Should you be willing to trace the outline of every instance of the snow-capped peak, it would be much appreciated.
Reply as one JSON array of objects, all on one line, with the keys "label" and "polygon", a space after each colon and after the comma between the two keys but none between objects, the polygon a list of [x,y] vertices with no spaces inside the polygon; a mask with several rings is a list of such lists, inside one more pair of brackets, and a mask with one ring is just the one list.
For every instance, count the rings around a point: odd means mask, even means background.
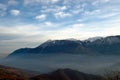
[{"label": "snow-capped peak", "polygon": [[75,43],[81,44],[81,41],[79,40],[74,39],[73,38],[71,39],[58,40],[49,40],[40,45],[39,47],[45,48],[46,47],[56,45],[60,45],[72,42]]},{"label": "snow-capped peak", "polygon": [[86,40],[85,41],[93,42],[99,39],[103,39],[103,37],[91,37],[93,38],[89,38]]},{"label": "snow-capped peak", "polygon": [[40,45],[40,47],[46,48],[44,47],[49,46],[52,44],[55,44],[57,42],[54,40],[47,40],[46,42]]},{"label": "snow-capped peak", "polygon": [[78,41],[78,40],[73,38],[69,38],[64,40],[74,41]]},{"label": "snow-capped peak", "polygon": [[106,37],[106,41],[111,44],[114,43],[119,43],[120,41],[120,39],[115,36],[113,37]]}]

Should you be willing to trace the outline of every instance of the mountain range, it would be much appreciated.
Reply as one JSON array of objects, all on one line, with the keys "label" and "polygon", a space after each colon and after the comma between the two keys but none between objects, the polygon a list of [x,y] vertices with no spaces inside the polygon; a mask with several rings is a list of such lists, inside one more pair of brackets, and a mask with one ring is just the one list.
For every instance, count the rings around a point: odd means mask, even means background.
[{"label": "mountain range", "polygon": [[77,40],[73,39],[69,40],[50,40],[43,43],[39,46],[34,48],[23,48],[16,50],[9,55],[8,54],[8,58],[13,57],[23,57],[28,56],[34,54],[34,55],[49,54],[91,54],[95,55],[97,54],[101,54],[108,55],[106,54],[113,55],[119,55],[120,53],[120,35],[115,36],[101,37],[99,37],[89,38],[89,39],[81,41],[82,40]]}]

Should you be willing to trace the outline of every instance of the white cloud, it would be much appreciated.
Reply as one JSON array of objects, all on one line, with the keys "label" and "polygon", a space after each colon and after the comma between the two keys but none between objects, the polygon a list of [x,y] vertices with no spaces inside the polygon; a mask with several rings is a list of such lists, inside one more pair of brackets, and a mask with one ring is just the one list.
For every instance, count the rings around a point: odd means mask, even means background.
[{"label": "white cloud", "polygon": [[40,29],[42,28],[38,27],[34,26],[36,25],[18,25],[14,26],[10,28],[9,28],[5,26],[0,26],[0,34],[13,34],[25,36],[33,35],[38,34]]},{"label": "white cloud", "polygon": [[[45,21],[40,25],[44,27],[41,27],[41,28],[47,31],[53,31],[59,29],[60,29],[61,25],[62,27],[64,23],[57,23],[49,21]],[[46,30],[46,29],[47,29],[48,30]]]},{"label": "white cloud", "polygon": [[63,18],[73,16],[69,13],[61,12],[56,13],[54,14],[56,18]]},{"label": "white cloud", "polygon": [[53,3],[55,3],[59,1],[60,0],[49,0]]},{"label": "white cloud", "polygon": [[15,5],[19,3],[15,0],[9,0],[8,3],[8,5]]},{"label": "white cloud", "polygon": [[84,24],[83,24],[77,23],[79,24],[73,24],[72,27],[75,28],[79,28],[84,26]]},{"label": "white cloud", "polygon": [[84,11],[84,8],[79,8],[81,9],[75,9],[71,10],[71,13],[76,14],[78,14]]},{"label": "white cloud", "polygon": [[41,11],[41,12],[46,13],[51,12],[49,13],[54,13],[61,12],[67,10],[67,6],[58,6],[54,5],[49,7],[45,6],[41,7],[43,8]]},{"label": "white cloud", "polygon": [[35,2],[37,0],[24,0],[24,4],[27,5]]},{"label": "white cloud", "polygon": [[34,18],[41,21],[46,19],[46,15],[44,14],[42,14],[37,16]]},{"label": "white cloud", "polygon": [[46,4],[50,4],[50,3],[54,4],[58,2],[60,0],[24,0],[24,4],[27,5],[32,4],[35,5],[33,4],[38,3],[41,4],[39,3]]},{"label": "white cloud", "polygon": [[10,11],[11,15],[16,16],[18,16],[20,13],[20,11],[15,9]]},{"label": "white cloud", "polygon": [[90,11],[86,11],[82,14],[88,16],[92,15],[96,15],[101,13],[101,10],[97,9],[97,10]]},{"label": "white cloud", "polygon": [[4,16],[6,12],[7,8],[7,6],[3,4],[0,3],[0,16]]},{"label": "white cloud", "polygon": [[[47,38],[45,36],[44,37],[42,33],[45,33],[41,31],[41,28],[34,25],[29,25],[25,24],[23,25],[18,25],[10,27],[2,26],[0,26],[0,34],[1,40],[0,38],[1,43],[0,45],[4,45],[4,47],[2,47],[1,51],[9,53],[18,48],[25,47],[25,46],[28,47],[28,46],[30,47],[34,47],[38,45],[38,43],[39,45],[41,41],[45,41]],[[4,50],[8,49],[7,50],[7,51]],[[10,46],[12,47],[9,47]]]},{"label": "white cloud", "polygon": [[95,6],[101,4],[110,2],[112,0],[96,0],[92,2],[92,5]]},{"label": "white cloud", "polygon": [[106,3],[112,1],[110,0],[99,0],[103,3]]},{"label": "white cloud", "polygon": [[106,29],[106,33],[107,37],[109,35],[120,35],[120,27],[118,26],[114,26],[116,27],[110,27]]},{"label": "white cloud", "polygon": [[85,19],[78,19],[77,22],[81,22],[85,21]]},{"label": "white cloud", "polygon": [[[113,27],[103,28],[99,28],[93,29],[95,28],[91,29],[88,29],[86,25],[84,29],[81,27],[77,28],[79,27],[71,27],[70,29],[70,27],[60,30],[52,32],[54,33],[49,33],[48,37],[49,35],[48,39],[50,37],[52,39],[60,39],[73,38],[82,40],[86,39],[90,37],[102,36],[102,37],[106,36],[115,35],[119,35],[120,33],[119,29],[120,31],[120,27]],[[100,31],[97,31],[98,30]],[[57,34],[54,34],[55,33]]]},{"label": "white cloud", "polygon": [[53,28],[54,24],[51,22],[45,22],[45,25],[48,26],[52,26]]},{"label": "white cloud", "polygon": [[102,15],[98,18],[104,18],[102,19],[107,18],[108,18],[116,16],[119,14],[120,14],[120,13],[108,13],[103,15]]},{"label": "white cloud", "polygon": [[92,5],[95,6],[99,4],[99,0],[96,0],[92,2]]},{"label": "white cloud", "polygon": [[63,6],[59,9],[62,10],[66,10],[68,8],[65,6]]},{"label": "white cloud", "polygon": [[3,4],[0,3],[0,10],[6,10],[7,8],[7,6]]}]

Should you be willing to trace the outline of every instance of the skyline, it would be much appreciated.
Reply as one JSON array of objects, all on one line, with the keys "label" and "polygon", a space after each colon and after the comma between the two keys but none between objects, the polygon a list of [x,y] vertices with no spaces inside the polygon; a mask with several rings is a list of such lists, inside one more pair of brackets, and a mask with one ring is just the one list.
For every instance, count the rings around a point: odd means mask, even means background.
[{"label": "skyline", "polygon": [[120,35],[120,9],[120,1],[118,0],[73,0],[25,0],[4,0],[0,1],[0,49],[0,53],[8,53],[13,51],[16,49],[23,47],[35,47],[39,45],[40,45],[40,43],[50,39],[64,39],[73,38],[77,39],[82,40],[89,38],[89,37],[102,36]]}]

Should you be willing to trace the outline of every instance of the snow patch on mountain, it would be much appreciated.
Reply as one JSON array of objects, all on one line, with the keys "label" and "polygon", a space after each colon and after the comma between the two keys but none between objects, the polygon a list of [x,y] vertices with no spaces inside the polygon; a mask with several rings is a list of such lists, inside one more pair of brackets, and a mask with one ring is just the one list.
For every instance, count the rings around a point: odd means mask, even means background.
[{"label": "snow patch on mountain", "polygon": [[106,41],[110,44],[115,43],[119,43],[120,41],[120,39],[119,38],[114,36],[115,37],[106,37]]},{"label": "snow patch on mountain", "polygon": [[88,39],[84,41],[89,42],[87,41],[92,42],[93,42],[97,40],[103,39],[103,37],[91,37],[93,38],[88,38]]}]

